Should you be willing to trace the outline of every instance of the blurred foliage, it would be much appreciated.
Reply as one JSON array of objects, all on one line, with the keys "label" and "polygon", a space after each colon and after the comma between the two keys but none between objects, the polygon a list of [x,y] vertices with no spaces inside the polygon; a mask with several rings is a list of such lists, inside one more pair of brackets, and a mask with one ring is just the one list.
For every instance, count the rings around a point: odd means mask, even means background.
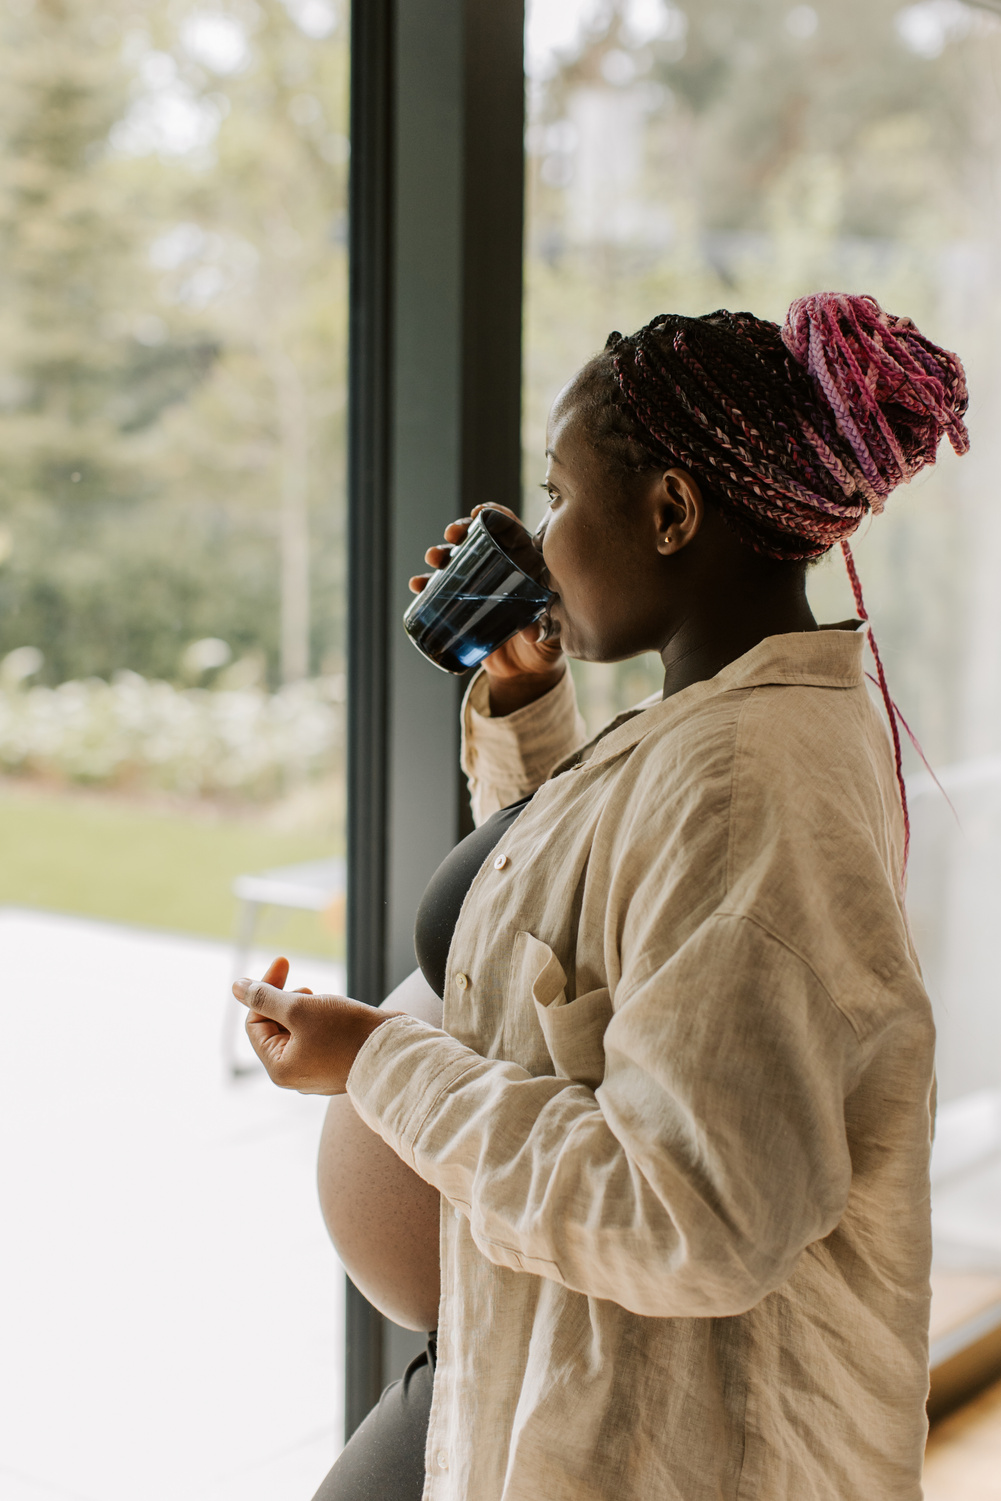
[{"label": "blurred foliage", "polygon": [[345,358],[346,26],[326,0],[287,7],[278,0],[244,0],[216,6],[119,0],[11,0],[0,23],[0,474],[0,653],[28,643],[44,651],[46,682],[128,669],[173,678],[185,645],[198,636],[222,636],[237,655],[258,654],[273,682],[280,674],[282,606],[302,638],[291,676],[336,666],[341,647],[344,362]]},{"label": "blurred foliage", "polygon": [[[1001,19],[956,0],[816,0],[810,5],[771,0],[597,0],[578,6],[578,34],[536,58],[529,86],[525,440],[526,511],[538,513],[546,412],[557,390],[613,329],[633,330],[663,310],[699,314],[724,305],[781,321],[792,298],[823,288],[872,293],[891,311],[910,315],[929,336],[962,353],[970,377],[972,456],[957,463],[950,452],[859,535],[857,552],[869,607],[897,696],[933,758],[942,761],[1001,747],[1001,674],[984,641],[1001,639],[1001,593],[994,583],[1001,549],[994,494],[999,407],[996,350],[1001,333],[999,201],[1001,174]],[[653,657],[614,666],[583,665],[575,674],[592,725],[657,687],[659,660]],[[821,619],[841,619],[855,612],[838,557],[812,570],[811,589]],[[558,19],[560,0],[536,0],[535,22]]]},{"label": "blurred foliage", "polygon": [[[122,670],[108,683],[96,678],[25,689],[21,682],[0,682],[0,770],[38,776],[49,780],[173,792],[188,796],[212,795],[247,801],[271,799],[293,791],[309,781],[329,775],[343,744],[343,678],[319,678],[287,685],[274,694],[227,682],[225,671],[217,676],[214,691],[203,688],[181,689]],[[30,650],[22,647],[3,661],[0,676]]]}]

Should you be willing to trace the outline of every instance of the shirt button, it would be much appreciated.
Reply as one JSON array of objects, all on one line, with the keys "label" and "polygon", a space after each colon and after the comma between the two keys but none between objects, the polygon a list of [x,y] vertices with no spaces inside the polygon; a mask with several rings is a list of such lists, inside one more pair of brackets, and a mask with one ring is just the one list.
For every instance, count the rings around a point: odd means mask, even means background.
[{"label": "shirt button", "polygon": [[466,990],[470,983],[469,977],[465,973],[459,972],[454,977],[455,983],[458,989],[462,990]]},{"label": "shirt button", "polygon": [[454,1218],[458,1220],[462,1218],[461,1211],[456,1205],[453,1209]]},{"label": "shirt button", "polygon": [[446,1451],[439,1451],[436,1457],[437,1463],[440,1468],[444,1470],[448,1469],[448,1457]]},{"label": "shirt button", "polygon": [[505,854],[500,854],[495,859],[493,863],[495,869],[499,871],[505,869],[510,862],[509,860],[509,856]]}]

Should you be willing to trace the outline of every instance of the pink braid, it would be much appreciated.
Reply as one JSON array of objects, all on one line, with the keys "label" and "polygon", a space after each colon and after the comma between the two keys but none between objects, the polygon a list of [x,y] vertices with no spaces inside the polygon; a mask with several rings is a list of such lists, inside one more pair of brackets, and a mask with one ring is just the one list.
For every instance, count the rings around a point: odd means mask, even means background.
[{"label": "pink braid", "polygon": [[910,843],[910,820],[902,761],[902,749],[897,722],[898,718],[906,723],[890,693],[885,672],[864,601],[861,585],[849,543],[846,538],[840,543],[851,585],[859,618],[869,626],[868,639],[877,670],[879,686],[888,717],[893,744],[895,769],[904,821],[903,875],[906,875]]},{"label": "pink braid", "polygon": [[[969,438],[962,419],[968,399],[964,371],[957,357],[927,342],[909,319],[888,316],[873,298],[824,293],[792,303],[782,333],[784,345],[819,384],[835,416],[839,431],[848,441],[870,488],[867,498],[874,515],[882,511],[886,496],[899,483],[908,481],[927,463],[934,462],[939,438],[944,430],[958,455],[969,450]],[[870,623],[868,635],[891,732],[905,830],[903,866],[906,873],[910,842],[910,825],[898,722],[903,723],[923,762],[929,763],[890,693],[884,667]],[[846,537],[841,546],[860,619],[869,623],[858,572]],[[910,421],[893,430],[885,408],[892,404],[905,408]]]},{"label": "pink braid", "polygon": [[[909,319],[888,315],[872,297],[822,293],[793,302],[780,335],[787,349],[817,382],[834,414],[839,431],[849,443],[873,493],[870,504],[876,514],[896,484],[909,481],[924,465],[934,462],[939,439],[944,431],[958,455],[968,451],[969,439],[963,420],[968,398],[964,372],[959,358],[924,338]],[[898,408],[899,418],[891,425],[889,408]]]}]

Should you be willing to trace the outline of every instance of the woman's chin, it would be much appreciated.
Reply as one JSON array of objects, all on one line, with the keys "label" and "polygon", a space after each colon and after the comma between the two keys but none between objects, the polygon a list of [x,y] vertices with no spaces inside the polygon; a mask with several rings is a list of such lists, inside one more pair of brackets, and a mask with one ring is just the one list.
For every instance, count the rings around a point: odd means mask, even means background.
[{"label": "woman's chin", "polygon": [[565,638],[561,638],[561,645],[564,656],[576,661],[599,663],[611,660],[594,649],[584,645],[577,644],[572,641],[568,642]]},{"label": "woman's chin", "polygon": [[553,607],[551,615],[554,638],[558,637],[559,643],[564,655],[574,660],[585,662],[604,663],[621,660],[624,654],[600,632],[569,618],[562,600],[558,598]]}]

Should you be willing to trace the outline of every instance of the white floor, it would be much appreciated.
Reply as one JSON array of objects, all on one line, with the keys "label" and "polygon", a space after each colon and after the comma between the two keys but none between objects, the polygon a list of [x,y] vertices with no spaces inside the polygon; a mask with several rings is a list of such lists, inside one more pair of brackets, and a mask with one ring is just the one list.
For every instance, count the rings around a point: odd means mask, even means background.
[{"label": "white floor", "polygon": [[[2,1237],[0,1241],[0,1494],[4,1501],[308,1501],[336,1454],[341,1433],[343,1276],[326,1236],[316,1202],[313,1166],[324,1101],[278,1091],[261,1075],[232,1083],[226,1079],[219,1054],[231,952],[223,945],[31,912],[0,908],[0,1110]],[[332,965],[307,960],[293,966],[293,978],[319,989],[341,989],[342,977]]]}]

